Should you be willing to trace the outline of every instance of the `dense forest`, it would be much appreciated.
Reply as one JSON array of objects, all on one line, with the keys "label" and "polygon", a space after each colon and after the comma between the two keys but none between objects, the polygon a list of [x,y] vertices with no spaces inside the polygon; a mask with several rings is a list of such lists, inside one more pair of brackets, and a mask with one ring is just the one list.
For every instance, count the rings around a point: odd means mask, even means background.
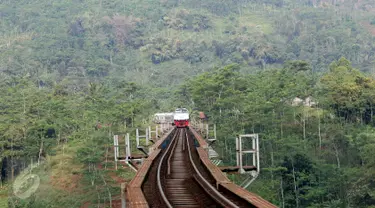
[{"label": "dense forest", "polygon": [[[143,1],[113,0],[17,1],[1,0],[0,6],[0,206],[19,207],[84,207],[111,206],[119,199],[119,181],[128,180],[135,174],[129,169],[121,168],[117,172],[107,160],[112,141],[110,135],[127,131],[133,135],[136,127],[143,128],[150,124],[150,118],[154,113],[171,111],[177,106],[183,106],[195,111],[204,111],[209,117],[209,122],[218,125],[218,141],[214,146],[226,165],[235,165],[235,136],[244,133],[260,133],[261,175],[248,189],[281,207],[375,207],[375,160],[373,156],[375,145],[375,9],[372,0],[205,0],[151,0]],[[31,162],[43,164],[32,170],[41,177],[38,191],[25,200],[13,195],[12,182]],[[237,176],[230,178],[239,183],[244,178]],[[104,124],[98,129],[98,123]]]}]

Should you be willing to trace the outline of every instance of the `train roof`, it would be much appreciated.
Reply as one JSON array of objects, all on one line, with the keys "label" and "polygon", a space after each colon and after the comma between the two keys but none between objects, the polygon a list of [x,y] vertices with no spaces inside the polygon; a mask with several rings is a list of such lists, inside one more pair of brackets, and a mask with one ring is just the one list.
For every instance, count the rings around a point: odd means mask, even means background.
[{"label": "train roof", "polygon": [[157,113],[153,115],[155,116],[159,116],[168,115],[166,116],[171,115],[175,114],[173,113]]}]

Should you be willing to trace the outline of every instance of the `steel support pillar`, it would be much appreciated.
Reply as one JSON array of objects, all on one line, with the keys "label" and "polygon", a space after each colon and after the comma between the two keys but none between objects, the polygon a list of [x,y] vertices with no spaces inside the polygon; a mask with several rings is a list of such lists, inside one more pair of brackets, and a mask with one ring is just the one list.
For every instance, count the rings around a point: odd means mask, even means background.
[{"label": "steel support pillar", "polygon": [[126,162],[130,160],[129,159],[131,156],[131,151],[130,136],[128,132],[125,137],[125,150]]},{"label": "steel support pillar", "polygon": [[116,171],[118,169],[117,164],[118,159],[119,155],[119,146],[118,139],[118,135],[114,135],[114,158]]}]

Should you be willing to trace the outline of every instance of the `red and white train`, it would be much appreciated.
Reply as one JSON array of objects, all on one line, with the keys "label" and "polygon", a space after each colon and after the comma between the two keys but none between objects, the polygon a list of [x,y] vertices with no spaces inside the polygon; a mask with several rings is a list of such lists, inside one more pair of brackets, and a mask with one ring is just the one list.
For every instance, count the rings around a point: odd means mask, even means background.
[{"label": "red and white train", "polygon": [[154,114],[153,121],[154,123],[159,124],[170,124],[174,125],[179,128],[184,128],[189,126],[189,111],[185,108],[178,108],[172,113],[158,113]]},{"label": "red and white train", "polygon": [[175,126],[178,128],[185,128],[189,126],[189,111],[185,108],[177,108],[174,113],[174,118],[173,118]]}]

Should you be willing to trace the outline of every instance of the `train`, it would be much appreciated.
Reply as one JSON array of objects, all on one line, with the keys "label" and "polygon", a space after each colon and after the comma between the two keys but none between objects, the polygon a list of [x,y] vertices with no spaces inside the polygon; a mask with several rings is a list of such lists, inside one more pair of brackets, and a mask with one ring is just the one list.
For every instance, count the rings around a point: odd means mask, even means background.
[{"label": "train", "polygon": [[185,108],[178,108],[172,113],[158,113],[154,114],[153,121],[154,123],[159,124],[170,124],[175,126],[178,128],[185,128],[189,126],[189,111]]},{"label": "train", "polygon": [[178,128],[185,128],[189,126],[189,111],[185,108],[177,108],[174,113],[174,125]]},{"label": "train", "polygon": [[158,113],[154,114],[153,122],[157,124],[172,124],[173,122],[174,117],[174,113]]}]

